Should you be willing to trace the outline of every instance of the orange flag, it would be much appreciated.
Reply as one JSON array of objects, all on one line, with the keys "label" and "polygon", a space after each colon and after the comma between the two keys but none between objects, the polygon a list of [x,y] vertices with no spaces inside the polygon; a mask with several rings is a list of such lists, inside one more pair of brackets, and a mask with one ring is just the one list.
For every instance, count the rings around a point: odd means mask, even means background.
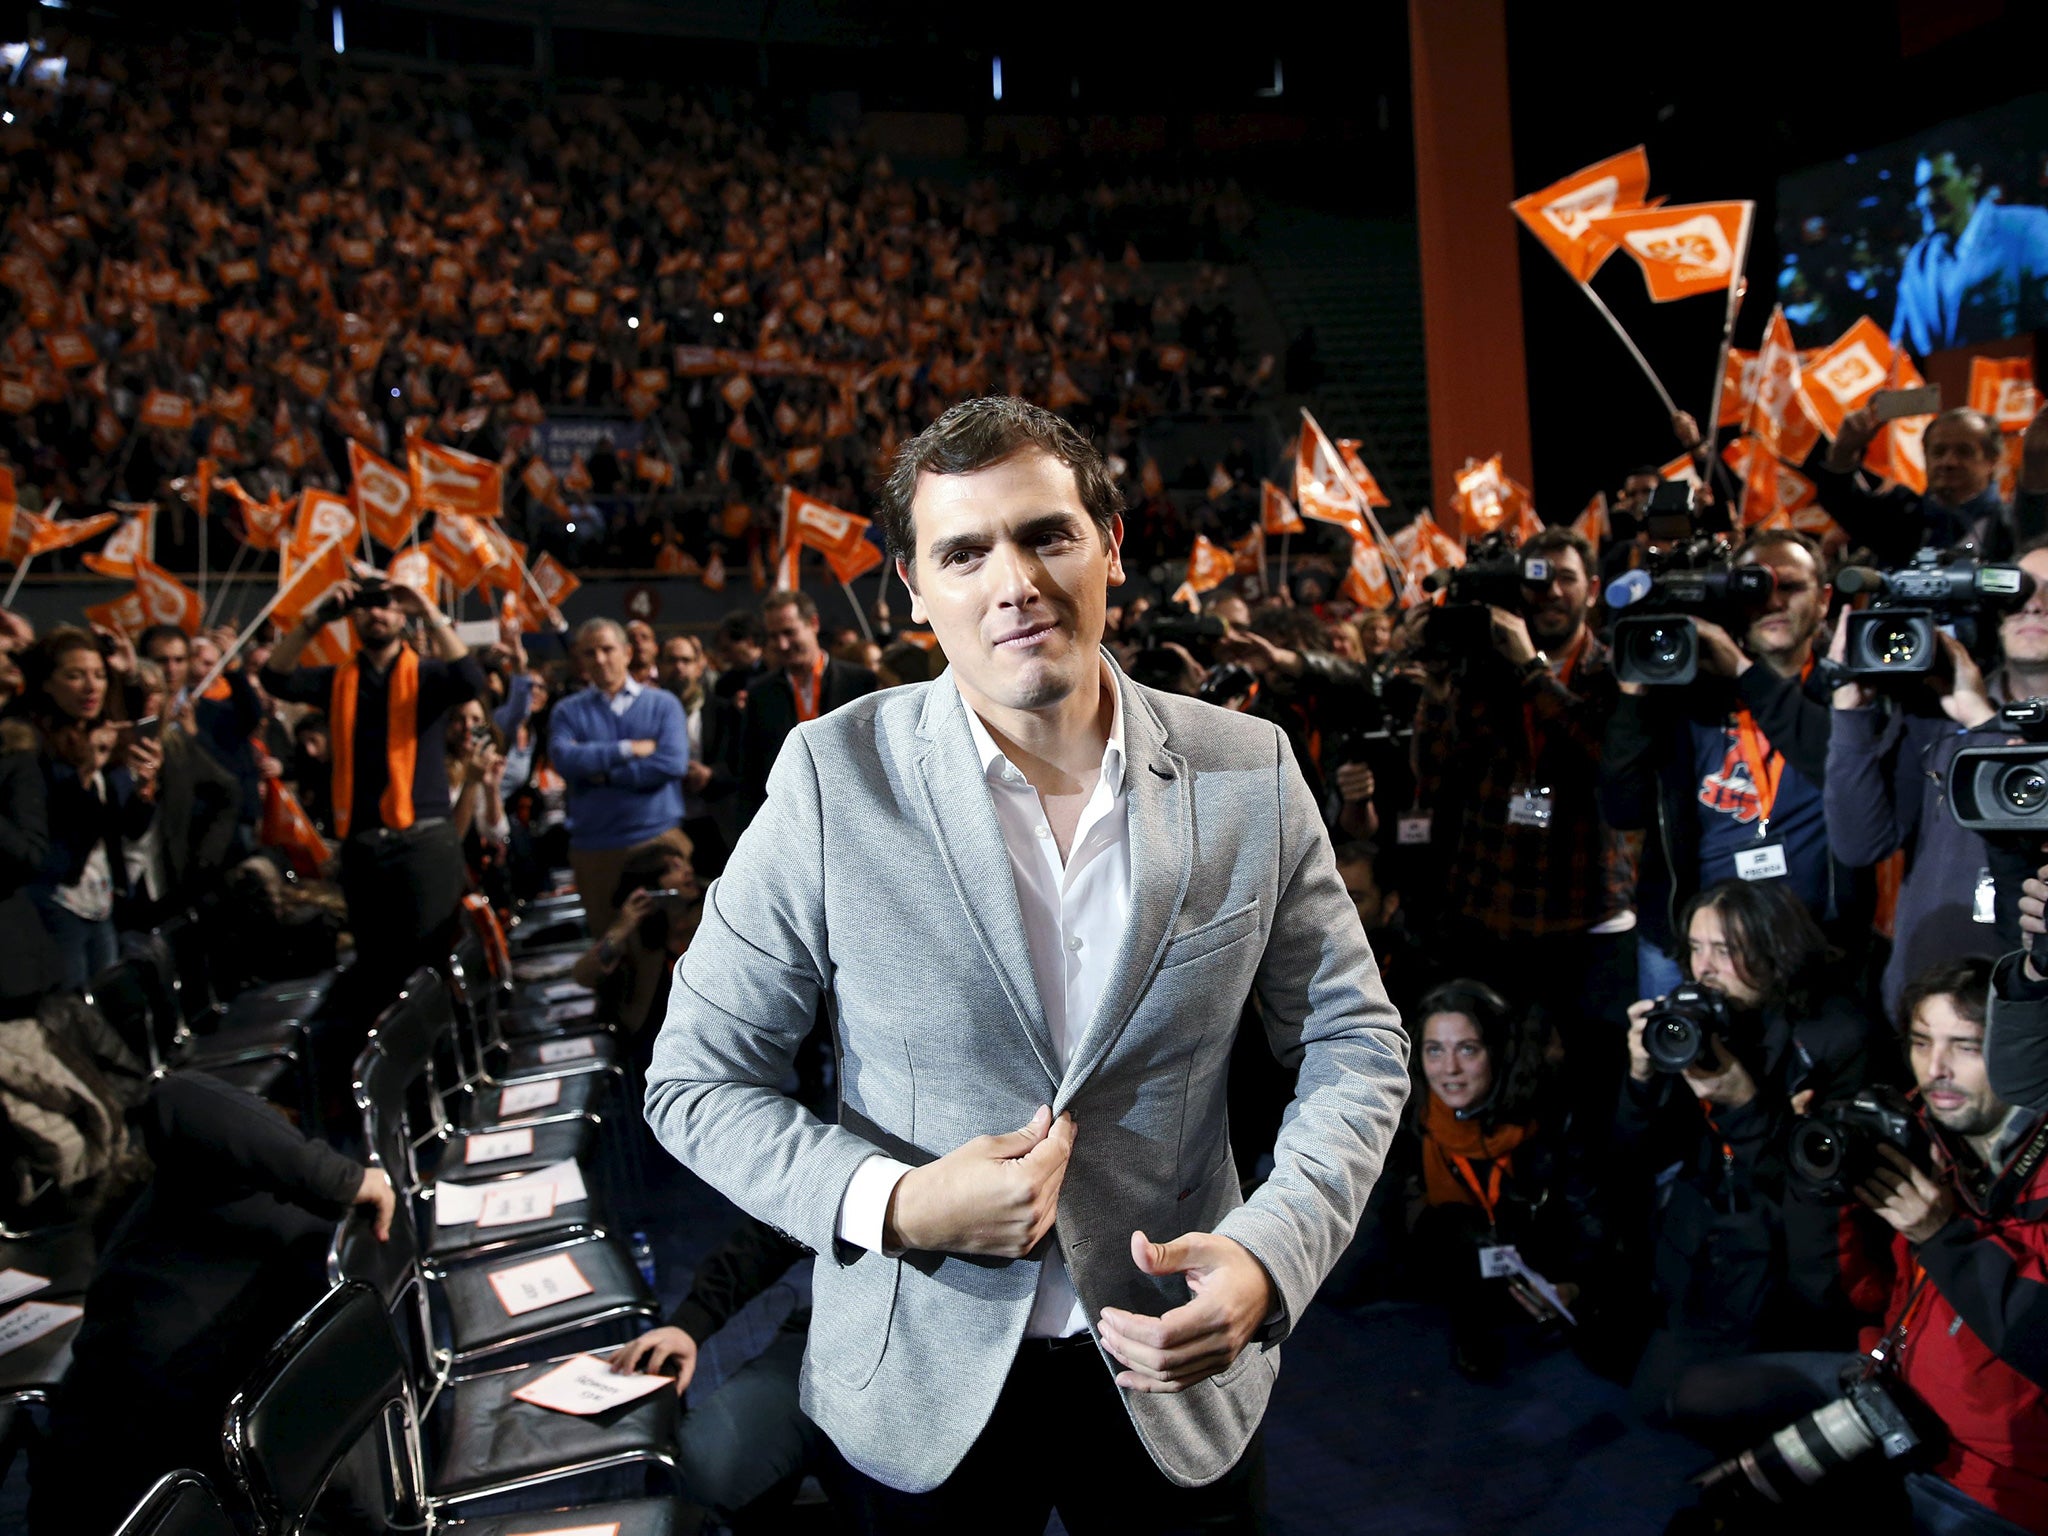
[{"label": "orange flag", "polygon": [[1389,507],[1391,503],[1362,459],[1360,440],[1341,438],[1336,440],[1340,457],[1364,496],[1368,506],[1378,508]]},{"label": "orange flag", "polygon": [[112,528],[120,521],[118,514],[107,512],[68,522],[57,521],[16,509],[16,528],[20,527],[24,519],[32,520],[25,554],[29,558],[79,544]]},{"label": "orange flag", "polygon": [[132,510],[99,551],[81,556],[82,563],[89,569],[106,577],[136,580],[136,560],[152,558],[154,550],[154,524],[158,508],[154,502],[131,506]]},{"label": "orange flag", "polygon": [[1305,532],[1305,525],[1284,492],[1270,481],[1261,481],[1261,526],[1263,533],[1273,536],[1283,536]]},{"label": "orange flag", "polygon": [[150,622],[175,625],[189,635],[196,634],[202,621],[203,607],[197,593],[145,556],[137,556],[134,562],[136,592],[141,596]]},{"label": "orange flag", "polygon": [[1376,545],[1370,539],[1354,539],[1350,564],[1340,584],[1340,593],[1361,607],[1376,610],[1386,608],[1395,601],[1395,594],[1386,566]]},{"label": "orange flag", "polygon": [[672,483],[674,476],[673,467],[668,460],[656,454],[643,451],[637,457],[635,467],[638,477],[654,486],[666,486]]},{"label": "orange flag", "polygon": [[1214,466],[1206,490],[1207,497],[1213,501],[1226,497],[1236,488],[1234,479],[1222,464],[1218,463]]},{"label": "orange flag", "polygon": [[417,439],[409,445],[408,455],[416,502],[423,509],[447,509],[470,516],[494,518],[500,515],[502,496],[502,474],[496,463],[462,451]]},{"label": "orange flag", "polygon": [[1592,499],[1571,525],[1574,531],[1587,540],[1597,555],[1610,530],[1607,499],[1604,492],[1596,492]]},{"label": "orange flag", "polygon": [[242,509],[246,537],[245,542],[251,547],[263,550],[278,550],[282,530],[292,517],[294,502],[286,502],[274,491],[267,502],[259,502],[244,489],[236,479],[229,477],[219,482],[219,488],[229,494]]},{"label": "orange flag", "polygon": [[2032,358],[2028,355],[2004,358],[1976,357],[1971,359],[1968,402],[1970,407],[1992,417],[2005,432],[2024,430],[2041,408],[2041,398],[2035,384]]},{"label": "orange flag", "polygon": [[533,500],[559,517],[566,517],[567,511],[562,495],[559,478],[538,454],[529,460],[521,474],[521,480]]},{"label": "orange flag", "polygon": [[[558,610],[581,585],[580,579],[566,569],[550,554],[544,552],[531,564],[530,573],[534,584]],[[535,596],[531,588],[526,588],[518,595],[527,628],[535,630],[554,629],[556,621]]]},{"label": "orange flag", "polygon": [[1230,546],[1235,572],[1241,575],[1262,575],[1264,563],[1264,535],[1261,529],[1254,529]]},{"label": "orange flag", "polygon": [[1756,390],[1747,419],[1747,427],[1775,456],[1794,463],[1803,462],[1818,440],[1820,428],[1810,413],[1802,386],[1802,365],[1781,305],[1773,309],[1758,360]]},{"label": "orange flag", "polygon": [[1230,551],[1213,543],[1205,536],[1197,535],[1188,560],[1186,582],[1197,593],[1213,589],[1235,573],[1235,563]]},{"label": "orange flag", "polygon": [[1759,353],[1730,347],[1725,360],[1717,417],[1717,427],[1740,426],[1748,411],[1749,404],[1755,393]]},{"label": "orange flag", "polygon": [[259,841],[284,853],[301,878],[316,878],[329,855],[329,847],[291,789],[278,780],[266,779],[261,782],[262,812],[259,828]]},{"label": "orange flag", "polygon": [[1587,223],[1599,234],[1616,242],[1642,269],[1651,300],[1661,303],[1706,293],[1725,293],[1741,278],[1755,205],[1747,200],[1658,207],[1590,216]]},{"label": "orange flag", "polygon": [[317,552],[309,549],[295,555],[288,546],[280,545],[281,562],[278,599],[271,616],[280,627],[290,627],[334,584],[347,578],[349,574],[344,545],[337,543]]},{"label": "orange flag", "polygon": [[409,476],[352,438],[348,443],[351,472],[351,498],[356,511],[378,543],[395,550],[411,537],[419,516],[414,497],[413,483]]},{"label": "orange flag", "polygon": [[827,551],[824,557],[839,581],[850,585],[854,580],[881,565],[884,557],[880,548],[871,541],[863,539],[850,554],[842,555]]},{"label": "orange flag", "polygon": [[1510,204],[1511,209],[1575,280],[1585,284],[1615,249],[1614,240],[1592,227],[1591,220],[1602,215],[1644,207],[1649,177],[1646,151],[1641,145],[1593,164]]},{"label": "orange flag", "polygon": [[1364,516],[1366,509],[1360,496],[1353,490],[1337,450],[1319,426],[1305,413],[1298,445],[1295,475],[1295,499],[1302,516],[1342,526],[1355,537],[1370,537]]},{"label": "orange flag", "polygon": [[[1930,414],[1898,419],[1887,424],[1866,450],[1862,464],[1882,479],[1906,486],[1917,494],[1924,494],[1927,485],[1923,434],[1935,417]],[[1889,387],[1903,389],[1920,387],[1924,381],[1908,354],[1899,350],[1894,356]]]},{"label": "orange flag", "polygon": [[476,586],[488,569],[502,558],[478,520],[459,512],[443,511],[436,514],[434,532],[426,546],[430,557],[460,592],[467,592]]},{"label": "orange flag", "polygon": [[707,589],[715,592],[724,590],[727,582],[727,571],[721,554],[715,551],[704,566],[700,579],[702,585]]},{"label": "orange flag", "polygon": [[84,605],[82,611],[90,624],[112,630],[133,640],[151,623],[142,593],[132,587],[118,597],[105,603]]},{"label": "orange flag", "polygon": [[291,536],[294,553],[302,557],[311,555],[329,542],[337,542],[345,548],[357,543],[359,536],[358,520],[347,499],[323,490],[309,489],[301,494],[298,516]]},{"label": "orange flag", "polygon": [[1452,507],[1457,514],[1463,531],[1468,538],[1480,537],[1494,532],[1510,512],[1507,477],[1503,473],[1501,456],[1497,454],[1482,462],[1470,460],[1456,476]]},{"label": "orange flag", "polygon": [[1885,332],[1867,316],[1862,316],[1836,341],[1801,364],[1801,390],[1807,407],[1829,439],[1838,435],[1844,416],[1868,403],[1871,397],[1884,387],[1890,369],[1893,349]]},{"label": "orange flag", "polygon": [[836,554],[843,560],[849,560],[857,554],[857,546],[867,543],[866,534],[871,525],[870,520],[838,509],[800,491],[786,491],[782,535],[785,545],[809,545],[830,558]]},{"label": "orange flag", "polygon": [[408,586],[431,605],[436,602],[435,587],[437,571],[424,548],[408,548],[395,554],[386,566],[386,579],[390,584]]},{"label": "orange flag", "polygon": [[195,421],[195,410],[191,400],[179,394],[161,389],[152,389],[145,397],[140,410],[139,420],[143,425],[173,430],[189,430]]}]

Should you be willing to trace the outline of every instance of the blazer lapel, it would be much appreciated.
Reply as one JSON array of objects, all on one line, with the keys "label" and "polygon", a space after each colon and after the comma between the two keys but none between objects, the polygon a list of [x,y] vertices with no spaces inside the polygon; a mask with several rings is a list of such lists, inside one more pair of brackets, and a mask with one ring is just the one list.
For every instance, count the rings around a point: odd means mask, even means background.
[{"label": "blazer lapel", "polygon": [[1106,1057],[1130,1021],[1149,986],[1185,898],[1192,864],[1191,798],[1185,760],[1168,749],[1164,727],[1143,696],[1112,662],[1111,671],[1121,692],[1125,742],[1125,773],[1131,883],[1129,917],[1110,981],[1092,1019],[1078,1041],[1059,1089],[1055,1112],[1067,1106]]},{"label": "blazer lapel", "polygon": [[917,758],[918,782],[924,810],[961,908],[1049,1082],[1057,1083],[1061,1075],[1037,990],[1011,863],[965,714],[965,704],[948,674],[928,685],[917,732],[925,743]]}]

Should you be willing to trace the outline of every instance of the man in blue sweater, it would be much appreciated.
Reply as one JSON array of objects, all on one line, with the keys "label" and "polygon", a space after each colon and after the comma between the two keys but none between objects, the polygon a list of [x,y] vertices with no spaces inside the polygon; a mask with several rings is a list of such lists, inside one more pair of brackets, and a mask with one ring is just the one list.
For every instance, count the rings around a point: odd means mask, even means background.
[{"label": "man in blue sweater", "polygon": [[630,850],[679,825],[683,816],[682,778],[689,765],[687,726],[679,701],[669,692],[631,679],[632,648],[622,627],[609,619],[591,619],[577,629],[574,647],[590,686],[556,703],[550,733],[550,761],[566,783],[571,865],[593,932],[607,932],[614,918],[613,893]]}]

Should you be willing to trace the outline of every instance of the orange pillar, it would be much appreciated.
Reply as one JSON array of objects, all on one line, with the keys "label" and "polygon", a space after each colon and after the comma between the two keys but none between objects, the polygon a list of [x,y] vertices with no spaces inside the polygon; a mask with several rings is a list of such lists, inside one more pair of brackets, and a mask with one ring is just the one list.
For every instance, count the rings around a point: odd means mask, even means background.
[{"label": "orange pillar", "polygon": [[1506,472],[1533,488],[1516,223],[1508,208],[1514,194],[1504,0],[1409,0],[1420,260],[1433,488],[1437,508],[1447,508],[1456,472],[1466,457],[1502,453]]}]

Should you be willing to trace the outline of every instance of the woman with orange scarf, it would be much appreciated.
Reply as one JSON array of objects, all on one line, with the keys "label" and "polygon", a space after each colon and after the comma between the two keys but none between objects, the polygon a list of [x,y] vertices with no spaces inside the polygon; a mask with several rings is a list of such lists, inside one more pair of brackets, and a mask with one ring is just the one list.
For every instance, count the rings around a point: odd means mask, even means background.
[{"label": "woman with orange scarf", "polygon": [[1560,1105],[1545,1105],[1543,1037],[1531,1020],[1482,983],[1459,979],[1436,987],[1420,1001],[1417,1056],[1427,1091],[1411,1097],[1413,1123],[1420,1142],[1421,1203],[1411,1219],[1417,1272],[1429,1295],[1445,1298],[1451,1311],[1454,1365],[1473,1380],[1496,1376],[1504,1363],[1510,1323],[1566,1327],[1597,1231],[1579,1191],[1566,1189]]}]

